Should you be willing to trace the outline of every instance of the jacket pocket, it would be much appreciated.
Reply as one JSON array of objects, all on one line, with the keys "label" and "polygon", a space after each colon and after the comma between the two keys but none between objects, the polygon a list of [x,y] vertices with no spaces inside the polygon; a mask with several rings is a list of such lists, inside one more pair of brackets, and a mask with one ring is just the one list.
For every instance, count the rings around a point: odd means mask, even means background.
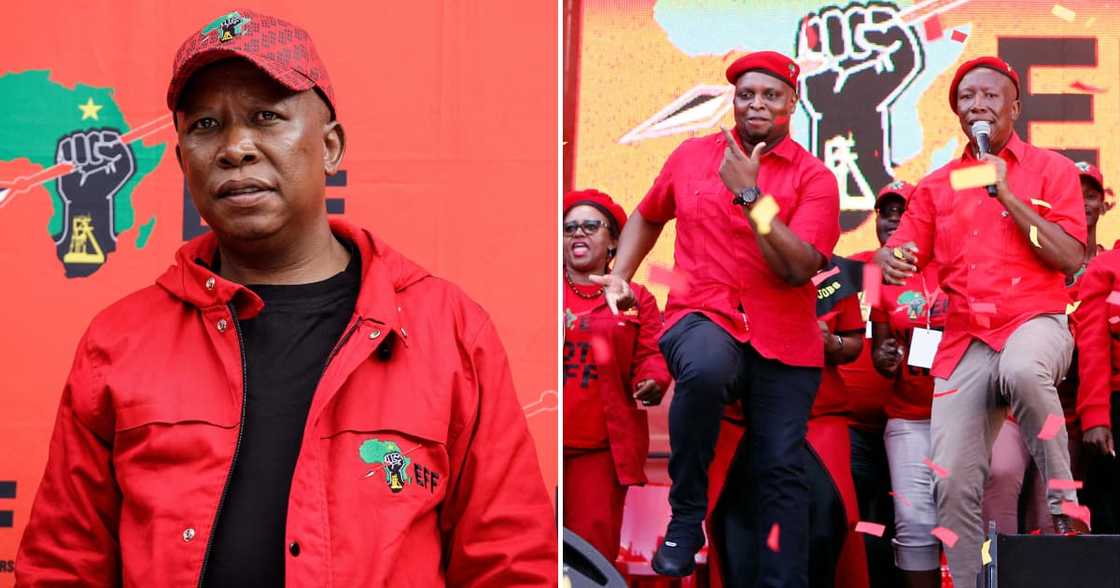
[{"label": "jacket pocket", "polygon": [[116,422],[115,429],[118,433],[143,426],[157,424],[167,425],[185,423],[199,423],[213,425],[224,428],[234,428],[240,423],[240,416],[233,405],[221,406],[211,403],[168,395],[137,404],[119,407],[115,411]]}]

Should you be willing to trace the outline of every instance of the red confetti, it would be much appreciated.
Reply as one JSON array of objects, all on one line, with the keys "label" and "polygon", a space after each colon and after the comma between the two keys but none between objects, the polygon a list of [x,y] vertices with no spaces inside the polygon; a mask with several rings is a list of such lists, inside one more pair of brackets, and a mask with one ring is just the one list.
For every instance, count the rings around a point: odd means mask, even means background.
[{"label": "red confetti", "polygon": [[1016,276],[1012,278],[1011,283],[1013,287],[1017,285],[1022,279],[1021,277],[1017,276]]},{"label": "red confetti", "polygon": [[952,33],[950,38],[954,41],[962,43],[967,39],[968,35],[963,32],[955,29]]},{"label": "red confetti", "polygon": [[610,345],[607,340],[600,336],[593,336],[590,341],[593,354],[598,365],[607,365],[612,362],[613,354]]},{"label": "red confetti", "polygon": [[991,324],[990,319],[987,315],[983,314],[972,314],[976,324],[982,328],[990,328]]},{"label": "red confetti", "polygon": [[805,32],[808,47],[815,50],[819,43],[819,34],[815,27],[809,24],[809,16],[807,15],[803,18],[802,27]]},{"label": "red confetti", "polygon": [[934,473],[936,475],[941,478],[948,478],[950,475],[950,471],[947,469],[935,463],[930,459],[930,458],[926,458],[923,460],[923,464],[930,468]]},{"label": "red confetti", "polygon": [[669,287],[675,294],[684,295],[689,290],[689,286],[687,276],[683,272],[675,270],[663,265],[654,263],[649,266],[649,272],[648,281],[651,283],[660,284]]},{"label": "red confetti", "polygon": [[1090,525],[1091,515],[1090,509],[1088,507],[1069,501],[1063,501],[1061,507],[1063,514],[1082,521],[1088,526]]},{"label": "red confetti", "polygon": [[736,51],[737,50],[733,49],[728,51],[722,56],[722,61],[727,61]]},{"label": "red confetti", "polygon": [[959,389],[952,389],[941,392],[936,392],[933,394],[933,398],[937,398],[947,396],[956,393]]},{"label": "red confetti", "polygon": [[977,313],[988,314],[996,314],[996,306],[994,303],[984,302],[974,302],[970,305],[973,312]]},{"label": "red confetti", "polygon": [[1115,324],[1120,323],[1120,316],[1113,316],[1108,319],[1109,324]]},{"label": "red confetti", "polygon": [[1071,89],[1097,94],[1106,93],[1107,89],[1087,84],[1080,81],[1075,81],[1070,84]]},{"label": "red confetti", "polygon": [[891,491],[889,495],[897,498],[908,508],[913,506],[912,504],[905,495]]},{"label": "red confetti", "polygon": [[1042,428],[1038,434],[1037,437],[1042,440],[1050,440],[1054,439],[1064,423],[1064,418],[1060,416],[1052,414],[1049,414],[1046,419]]},{"label": "red confetti", "polygon": [[932,535],[942,541],[947,548],[952,548],[959,538],[957,534],[950,529],[942,527],[936,527],[931,532]]},{"label": "red confetti", "polygon": [[767,547],[774,552],[779,552],[779,538],[780,532],[779,525],[776,521],[770,529],[767,541]]},{"label": "red confetti", "polygon": [[814,286],[819,286],[819,284],[829,277],[840,273],[840,269],[838,265],[832,268],[832,269],[821,272],[818,273],[811,278],[811,280]]},{"label": "red confetti", "polygon": [[865,263],[863,267],[863,280],[864,302],[872,307],[880,307],[880,288],[882,280],[882,274],[881,269],[876,263]]},{"label": "red confetti", "polygon": [[1106,300],[1107,304],[1120,305],[1120,291],[1112,291]]},{"label": "red confetti", "polygon": [[926,41],[933,41],[939,39],[943,36],[943,29],[939,17],[935,15],[924,21],[924,32]]},{"label": "red confetti", "polygon": [[1074,480],[1069,480],[1049,479],[1047,485],[1048,489],[1057,490],[1075,490],[1083,488],[1083,482]]},{"label": "red confetti", "polygon": [[871,522],[859,521],[855,527],[855,531],[859,533],[863,533],[879,537],[881,537],[885,531],[885,527],[884,525]]}]

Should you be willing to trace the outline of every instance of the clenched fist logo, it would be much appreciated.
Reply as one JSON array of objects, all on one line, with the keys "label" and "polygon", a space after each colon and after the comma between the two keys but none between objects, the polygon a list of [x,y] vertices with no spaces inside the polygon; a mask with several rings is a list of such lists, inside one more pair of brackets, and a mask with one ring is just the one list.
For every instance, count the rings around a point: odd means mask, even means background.
[{"label": "clenched fist logo", "polygon": [[73,171],[57,180],[58,193],[63,202],[64,210],[61,234],[55,236],[58,256],[63,261],[67,277],[89,276],[103,264],[108,253],[115,250],[114,197],[136,171],[134,155],[130,147],[122,143],[119,130],[105,128],[76,131],[59,138],[56,153],[56,163],[71,163]]},{"label": "clenched fist logo", "polygon": [[862,211],[860,221],[873,207],[874,193],[892,180],[891,137],[891,106],[923,70],[923,48],[913,28],[901,21],[898,8],[893,3],[872,2],[867,4],[850,4],[845,7],[830,6],[804,17],[797,33],[797,58],[803,65],[800,87],[800,102],[811,118],[810,139],[811,151],[834,170],[847,169],[847,185],[841,183],[841,193],[850,195],[842,209]]}]

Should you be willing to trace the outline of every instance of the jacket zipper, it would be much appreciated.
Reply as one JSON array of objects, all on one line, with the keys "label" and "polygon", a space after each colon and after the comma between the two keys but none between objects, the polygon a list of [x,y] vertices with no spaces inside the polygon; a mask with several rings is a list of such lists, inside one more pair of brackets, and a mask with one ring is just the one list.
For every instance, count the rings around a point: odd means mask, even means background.
[{"label": "jacket zipper", "polygon": [[211,528],[200,572],[198,583],[198,588],[202,588],[209,557],[212,551],[219,518],[227,496],[234,469],[236,465],[245,426],[248,388],[247,383],[247,361],[243,337],[235,308],[232,302],[228,305],[237,336],[242,366],[242,406],[237,439],[233,456]]},{"label": "jacket zipper", "polygon": [[[247,405],[247,361],[244,346],[243,336],[234,306],[230,303],[231,316],[237,334],[242,366],[243,399],[238,436],[233,457],[213,522],[199,576],[198,588],[202,588],[209,557],[212,551],[218,521],[228,494],[230,482],[236,464],[243,435]],[[332,350],[320,375],[320,382],[334,357],[341,348],[350,338],[362,321],[359,317]]]}]

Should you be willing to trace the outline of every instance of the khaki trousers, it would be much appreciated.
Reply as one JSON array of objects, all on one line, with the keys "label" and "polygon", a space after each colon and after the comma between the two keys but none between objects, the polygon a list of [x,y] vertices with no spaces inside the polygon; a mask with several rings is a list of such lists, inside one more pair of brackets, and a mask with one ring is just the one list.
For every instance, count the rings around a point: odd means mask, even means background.
[{"label": "khaki trousers", "polygon": [[[981,544],[988,527],[981,514],[982,498],[994,441],[1002,427],[1009,409],[1019,423],[1023,438],[1044,480],[1071,480],[1067,433],[1064,422],[1053,440],[1043,441],[1037,437],[1048,415],[1063,415],[1056,389],[1069,367],[1074,345],[1065,315],[1039,315],[1021,325],[1011,336],[1000,353],[975,338],[950,377],[936,379],[931,421],[933,462],[949,471],[946,477],[935,477],[935,495],[938,525],[956,533],[959,538],[953,548],[945,549],[956,588],[973,588],[981,567]],[[1047,490],[1047,500],[1050,513],[1060,514],[1062,500],[1077,501],[1073,490]],[[941,397],[936,394],[957,390]]]}]

